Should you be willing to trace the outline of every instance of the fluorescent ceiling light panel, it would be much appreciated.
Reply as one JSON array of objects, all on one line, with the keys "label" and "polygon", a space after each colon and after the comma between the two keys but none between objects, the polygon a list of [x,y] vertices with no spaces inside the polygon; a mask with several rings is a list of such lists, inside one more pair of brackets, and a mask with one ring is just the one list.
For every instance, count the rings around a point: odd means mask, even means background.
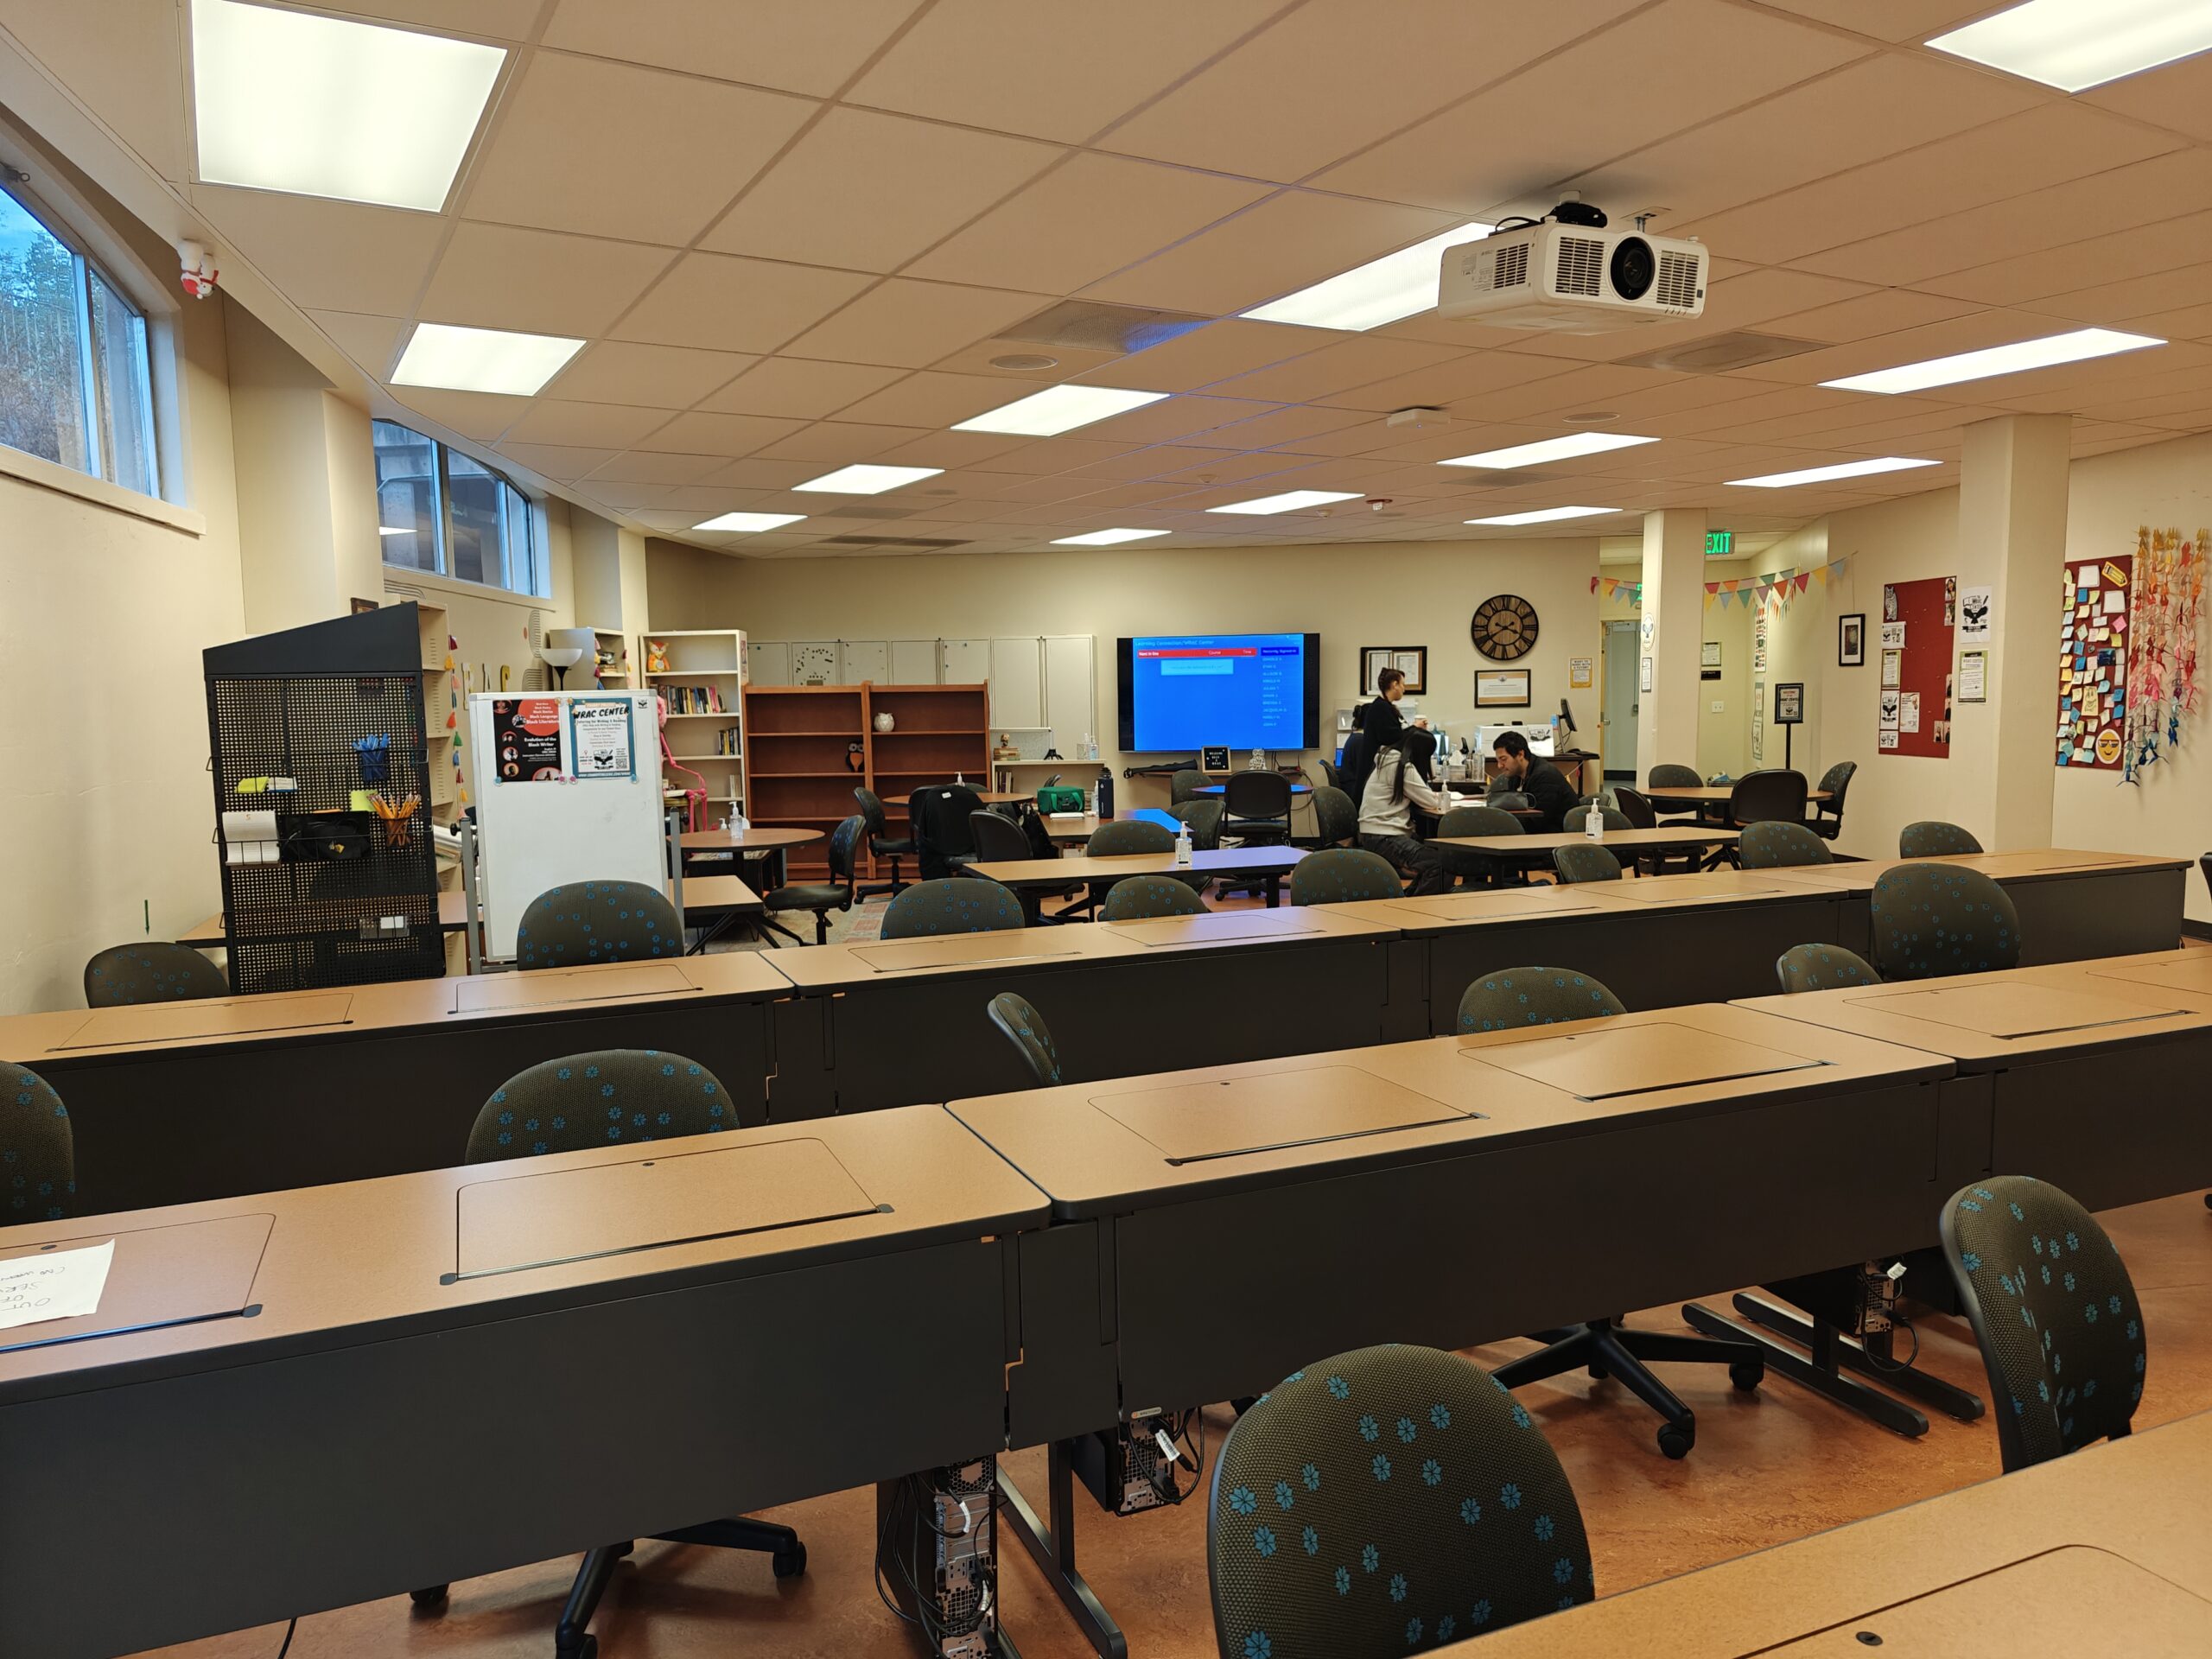
[{"label": "fluorescent ceiling light panel", "polygon": [[1471,525],[1516,526],[1615,513],[1624,510],[1588,506],[1565,506],[1465,521]]},{"label": "fluorescent ceiling light panel", "polygon": [[728,512],[693,526],[695,531],[704,531],[758,533],[803,520],[805,515],[734,512]]},{"label": "fluorescent ceiling light panel", "polygon": [[944,469],[863,464],[849,466],[791,487],[798,491],[868,495],[886,493],[929,477],[939,475]]},{"label": "fluorescent ceiling light panel", "polygon": [[1730,486],[1781,488],[1848,478],[1913,469],[1937,465],[1934,460],[1891,457],[1885,457],[1726,481]]},{"label": "fluorescent ceiling light panel", "polygon": [[1359,499],[1358,493],[1304,490],[1289,492],[1206,509],[1211,512],[1263,515],[1281,513],[1313,506]]},{"label": "fluorescent ceiling light panel", "polygon": [[1054,435],[1164,399],[1169,393],[1065,385],[1051,387],[956,424],[953,430],[1035,435]]},{"label": "fluorescent ceiling light panel", "polygon": [[431,212],[442,207],[505,58],[502,49],[435,35],[225,0],[193,0],[194,73],[199,176],[200,181]]},{"label": "fluorescent ceiling light panel", "polygon": [[1927,46],[2072,93],[2212,48],[2212,0],[2030,0],[2026,3],[1927,41]]},{"label": "fluorescent ceiling light panel", "polygon": [[1364,331],[1436,308],[1439,296],[1440,259],[1446,248],[1489,236],[1492,226],[1471,222],[1241,314],[1249,319],[1350,331]]},{"label": "fluorescent ceiling light panel", "polygon": [[534,396],[584,344],[583,340],[431,323],[418,323],[392,375],[392,385],[522,396]]},{"label": "fluorescent ceiling light panel", "polygon": [[2100,328],[2088,328],[1936,359],[1821,384],[1831,388],[1886,394],[1897,394],[2083,360],[2166,344],[2163,339]]},{"label": "fluorescent ceiling light panel", "polygon": [[1122,528],[1111,528],[1054,540],[1051,545],[1108,546],[1170,534],[1166,530],[1149,530]]},{"label": "fluorescent ceiling light panel", "polygon": [[1655,438],[1614,433],[1585,432],[1563,437],[1442,461],[1440,465],[1505,469],[1533,466],[1655,442]]}]

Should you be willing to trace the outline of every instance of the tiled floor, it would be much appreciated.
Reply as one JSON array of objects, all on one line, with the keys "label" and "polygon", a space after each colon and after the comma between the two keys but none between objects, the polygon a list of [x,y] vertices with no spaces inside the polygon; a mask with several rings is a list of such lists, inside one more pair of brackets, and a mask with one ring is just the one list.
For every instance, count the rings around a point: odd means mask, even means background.
[{"label": "tiled floor", "polygon": [[[1586,1512],[1601,1593],[1610,1593],[1995,1476],[1999,1459],[1993,1427],[1936,1419],[1924,1440],[1904,1441],[1777,1379],[1745,1397],[1706,1368],[1675,1368],[1669,1375],[1700,1417],[1699,1446],[1685,1463],[1667,1463],[1652,1446],[1655,1420],[1618,1386],[1574,1376],[1522,1391],[1565,1461]],[[912,1652],[900,1626],[872,1591],[873,1493],[850,1491],[776,1511],[807,1539],[811,1564],[805,1578],[777,1586],[765,1558],[649,1543],[620,1570],[596,1624],[604,1659],[696,1659],[740,1652],[753,1659],[899,1659]],[[549,1659],[551,1630],[575,1566],[573,1557],[456,1585],[442,1617],[418,1618],[404,1598],[310,1617],[301,1621],[290,1659],[384,1659],[389,1655],[444,1659]],[[2212,1408],[2212,1211],[2194,1192],[2104,1216],[2141,1293],[2152,1346],[2140,1426]],[[1078,1492],[1080,1552],[1092,1580],[1141,1659],[1211,1659],[1215,1652],[1206,1590],[1203,1503],[1122,1521],[1099,1515]],[[1009,1538],[1002,1603],[1007,1630],[1027,1659],[1081,1659],[1089,1650]],[[1982,1387],[1979,1361],[1962,1324],[1930,1316],[1921,1323],[1923,1365],[1966,1386]],[[274,1659],[285,1633],[279,1626],[165,1650],[166,1659]],[[1042,1453],[1022,1452],[1010,1461],[1027,1491],[1041,1488]],[[117,1591],[129,1593],[128,1550],[160,1543],[124,1535],[118,1539]],[[1471,1356],[1494,1365],[1521,1346],[1506,1344]],[[1231,1420],[1224,1407],[1208,1413],[1211,1437],[1225,1432]],[[1637,1324],[1675,1325],[1673,1308],[1637,1316]]]}]

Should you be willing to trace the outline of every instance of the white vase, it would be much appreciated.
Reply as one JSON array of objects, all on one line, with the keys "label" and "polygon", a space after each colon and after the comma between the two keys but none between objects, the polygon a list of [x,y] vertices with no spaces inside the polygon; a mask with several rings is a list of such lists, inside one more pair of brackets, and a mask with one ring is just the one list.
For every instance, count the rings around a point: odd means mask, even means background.
[{"label": "white vase", "polygon": [[880,733],[889,733],[895,729],[895,716],[888,711],[876,713],[874,718],[874,729]]}]

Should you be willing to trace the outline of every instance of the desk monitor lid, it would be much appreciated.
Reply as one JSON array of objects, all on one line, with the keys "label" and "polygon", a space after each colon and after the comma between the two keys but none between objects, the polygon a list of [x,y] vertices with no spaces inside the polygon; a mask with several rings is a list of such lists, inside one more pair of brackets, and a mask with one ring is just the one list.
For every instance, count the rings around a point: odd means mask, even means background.
[{"label": "desk monitor lid", "polygon": [[1280,908],[1226,912],[1109,924],[1115,934],[1149,949],[1256,938],[1316,934],[1327,931],[1325,924],[1304,910]]},{"label": "desk monitor lid", "polygon": [[2014,1040],[2139,1023],[2190,1014],[2188,1009],[2080,993],[2008,977],[1993,983],[1964,985],[1921,990],[1897,989],[1851,996],[1847,1001],[1864,1010],[1961,1029],[2001,1040]]},{"label": "desk monitor lid", "polygon": [[1462,1039],[1462,1056],[1592,1102],[1817,1069],[1827,1064],[1691,1027],[1654,1020],[1632,1024],[1595,1024],[1580,1032],[1554,1036],[1532,1036],[1509,1043]]},{"label": "desk monitor lid", "polygon": [[0,1331],[0,1353],[238,1315],[251,1306],[252,1286],[274,1224],[274,1217],[258,1212],[122,1231],[84,1230],[83,1222],[54,1224],[77,1230],[74,1236],[0,1249],[0,1259],[10,1260],[114,1242],[114,1255],[97,1310],[80,1318],[25,1325]]},{"label": "desk monitor lid", "polygon": [[151,1046],[194,1039],[237,1037],[346,1025],[352,999],[349,994],[316,995],[250,996],[149,1005],[113,1006],[93,1010],[55,1049]]},{"label": "desk monitor lid", "polygon": [[1070,957],[1083,954],[1076,944],[1038,937],[1039,930],[1008,930],[974,933],[920,937],[852,948],[852,955],[877,974]]},{"label": "desk monitor lid", "polygon": [[1480,1116],[1364,1071],[1344,1065],[1321,1065],[1229,1079],[1094,1096],[1090,1105],[1156,1147],[1168,1164],[1179,1165],[1474,1119]]},{"label": "desk monitor lid", "polygon": [[460,1013],[569,1005],[638,996],[664,996],[692,992],[697,989],[676,962],[634,962],[603,968],[528,970],[464,980],[455,986],[455,1012]]},{"label": "desk monitor lid", "polygon": [[2089,976],[2183,992],[2212,993],[2212,950],[2191,950],[2187,956],[2163,962],[2109,964],[2094,969]]}]

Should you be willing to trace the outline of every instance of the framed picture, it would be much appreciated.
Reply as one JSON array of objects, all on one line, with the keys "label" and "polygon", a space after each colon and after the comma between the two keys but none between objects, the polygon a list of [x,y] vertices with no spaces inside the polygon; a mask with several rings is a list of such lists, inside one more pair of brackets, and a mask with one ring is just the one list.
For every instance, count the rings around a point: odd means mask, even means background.
[{"label": "framed picture", "polygon": [[1478,708],[1525,708],[1531,705],[1531,675],[1529,670],[1479,670],[1475,676],[1475,705]]},{"label": "framed picture", "polygon": [[1701,656],[1700,665],[1702,669],[1718,670],[1723,666],[1721,641],[1703,641],[1701,645]]},{"label": "framed picture", "polygon": [[1409,646],[1363,647],[1360,652],[1363,696],[1375,695],[1378,691],[1377,680],[1383,669],[1395,668],[1405,676],[1405,692],[1408,696],[1426,694],[1426,647]]},{"label": "framed picture", "polygon": [[1864,665],[1866,659],[1866,617],[1864,613],[1849,613],[1839,617],[1838,666],[1853,667]]},{"label": "framed picture", "polygon": [[1774,723],[1780,725],[1792,725],[1803,722],[1803,683],[1779,683],[1775,687],[1774,710]]},{"label": "framed picture", "polygon": [[1227,773],[1230,768],[1230,750],[1227,746],[1202,746],[1200,770],[1211,773]]}]

